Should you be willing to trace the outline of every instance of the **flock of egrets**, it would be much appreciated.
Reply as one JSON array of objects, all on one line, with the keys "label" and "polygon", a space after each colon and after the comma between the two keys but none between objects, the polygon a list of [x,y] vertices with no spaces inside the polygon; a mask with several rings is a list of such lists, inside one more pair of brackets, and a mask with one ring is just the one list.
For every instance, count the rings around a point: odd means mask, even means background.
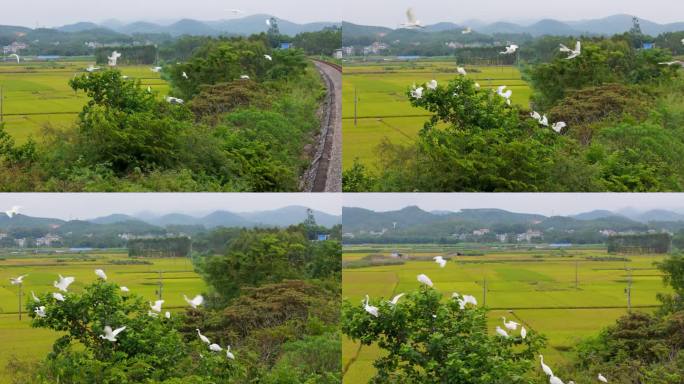
[{"label": "flock of egrets", "polygon": [[[527,336],[527,329],[521,324],[511,320],[507,321],[506,317],[502,317],[504,329],[500,326],[496,326],[495,332],[499,337],[506,338],[512,337],[509,333],[517,331],[520,326],[519,336],[524,340]],[[478,305],[476,298],[470,295],[462,295],[458,293],[452,293],[452,300],[456,300],[459,304],[461,310],[465,310],[467,305],[476,306]],[[544,363],[543,355],[539,355],[541,362],[542,371],[549,377],[549,384],[565,384],[560,378],[554,375],[552,369]],[[362,303],[364,310],[370,315],[376,318],[381,316],[379,307],[371,305],[369,295],[365,294],[365,299]],[[426,274],[421,274],[417,276],[418,282],[429,287],[435,287],[432,281]],[[445,268],[448,261],[441,256],[436,256],[432,259],[442,268]],[[405,293],[400,293],[388,302],[392,307],[396,306]],[[608,381],[600,372],[597,378],[599,382],[608,383]],[[566,384],[575,384],[575,381],[570,381]]]},{"label": "flock of egrets", "polygon": [[[53,285],[59,292],[54,292],[50,295],[58,302],[66,302],[69,298],[67,294],[69,286],[75,281],[75,278],[70,276],[64,277],[60,273],[58,281],[54,281]],[[126,325],[113,329],[110,325],[106,325],[103,330],[104,334],[99,335],[100,338],[116,343],[118,335],[126,329]],[[150,302],[149,316],[156,318],[161,314],[164,300],[158,300],[153,303]],[[213,343],[205,336],[201,334],[198,328],[197,331],[201,341],[207,344],[210,351],[215,352],[220,352],[224,350],[219,344]],[[195,309],[203,304],[204,300],[203,295],[197,295],[191,299],[184,295],[182,296],[189,306]],[[44,318],[48,315],[46,305],[40,305],[33,310],[37,317]],[[21,286],[28,274],[10,278],[10,284]],[[99,279],[107,281],[107,276],[103,269],[95,269],[95,273]],[[229,344],[225,349],[227,358],[232,359],[236,358],[230,350]],[[32,298],[36,304],[41,304],[41,300],[31,291]],[[126,293],[130,292],[129,288],[121,285],[120,290]],[[171,319],[171,313],[167,310],[163,316],[167,319]]]}]

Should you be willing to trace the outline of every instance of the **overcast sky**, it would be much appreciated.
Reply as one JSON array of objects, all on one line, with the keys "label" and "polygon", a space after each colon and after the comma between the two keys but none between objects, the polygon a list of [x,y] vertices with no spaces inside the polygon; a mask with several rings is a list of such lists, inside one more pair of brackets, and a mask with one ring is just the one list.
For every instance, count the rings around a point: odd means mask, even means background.
[{"label": "overcast sky", "polygon": [[81,21],[97,22],[112,18],[124,21],[138,21],[175,20],[185,18],[204,20],[213,20],[234,18],[228,10],[237,9],[244,11],[244,15],[255,14],[268,14],[284,19],[300,23],[320,21],[341,21],[343,1],[297,0],[194,0],[190,1],[170,0],[118,0],[114,1],[88,0],[3,0],[0,4],[0,25],[22,25],[35,27],[37,22],[40,26],[59,26]]},{"label": "overcast sky", "polygon": [[640,211],[645,211],[653,209],[666,209],[680,212],[684,211],[684,194],[631,194],[627,193],[599,194],[582,193],[572,194],[536,193],[532,194],[520,193],[478,194],[457,193],[443,194],[419,194],[408,193],[404,194],[343,194],[344,207],[355,207],[364,208],[376,211],[388,211],[401,209],[408,206],[417,206],[426,211],[442,210],[455,211],[463,209],[486,208],[497,208],[520,213],[536,213],[548,216],[555,215],[570,215],[599,209],[614,211],[626,208],[633,208]]},{"label": "overcast sky", "polygon": [[412,7],[418,19],[425,25],[440,22],[461,22],[474,19],[486,21],[535,21],[545,18],[551,18],[567,21],[598,18],[618,14],[629,14],[660,23],[679,21],[684,21],[684,0],[575,0],[569,1],[547,0],[479,0],[475,1],[441,0],[344,0],[343,15],[344,20],[356,23],[394,27],[405,21],[405,12],[407,8]]},{"label": "overcast sky", "polygon": [[317,210],[336,215],[341,214],[341,194],[328,193],[322,194],[289,193],[277,194],[256,193],[216,194],[197,194],[189,193],[167,194],[160,193],[150,194],[98,194],[94,193],[80,194],[59,193],[55,194],[21,193],[1,193],[0,198],[0,213],[14,206],[22,206],[20,213],[35,217],[44,217],[66,219],[90,219],[115,213],[132,214],[147,212],[160,214],[173,213],[203,214],[218,210],[237,212],[246,212],[270,210],[293,205],[305,206]]}]

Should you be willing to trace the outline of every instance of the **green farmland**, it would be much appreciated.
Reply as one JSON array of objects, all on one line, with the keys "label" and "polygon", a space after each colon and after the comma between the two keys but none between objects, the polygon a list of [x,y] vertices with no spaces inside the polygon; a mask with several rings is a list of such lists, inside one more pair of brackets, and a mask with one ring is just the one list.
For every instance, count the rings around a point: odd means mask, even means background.
[{"label": "green farmland", "polygon": [[[30,137],[39,138],[42,129],[47,123],[56,128],[67,128],[72,126],[77,115],[88,99],[84,93],[75,93],[67,82],[77,74],[85,73],[84,69],[94,63],[87,61],[75,61],[63,62],[28,62],[19,64],[10,62],[0,62],[0,86],[3,90],[3,107],[5,128],[20,145]],[[149,66],[122,66],[120,71],[131,80],[140,80],[143,87],[150,87],[161,95],[166,95],[169,87],[159,74],[151,71]]]},{"label": "green farmland", "polygon": [[[433,79],[439,82],[447,82],[456,76],[456,63],[444,61],[422,61],[420,62],[395,62],[364,64],[349,64],[344,67],[343,86],[343,141],[344,145],[343,168],[347,169],[352,166],[355,158],[367,165],[375,165],[375,148],[385,137],[394,143],[411,143],[429,116],[426,111],[411,107],[406,95],[407,89],[413,84],[421,85]],[[512,102],[527,106],[532,91],[522,79],[517,68],[510,66],[466,66],[468,76],[478,82],[482,88],[494,90],[503,84],[513,90]],[[354,124],[355,110],[355,97],[358,101],[356,108],[357,125]]]},{"label": "green farmland", "polygon": [[[393,295],[418,289],[417,275],[423,273],[431,278],[436,289],[448,297],[454,292],[476,296],[479,305],[485,305],[484,286],[486,280],[486,306],[491,309],[489,320],[492,332],[501,322],[501,316],[511,318],[549,337],[547,349],[543,352],[547,360],[557,366],[567,361],[572,348],[579,339],[597,334],[602,328],[612,323],[627,311],[627,298],[625,290],[631,277],[631,304],[636,310],[651,311],[658,303],[656,293],[666,291],[659,272],[652,264],[662,256],[648,255],[629,255],[625,261],[610,257],[603,248],[557,250],[532,248],[505,250],[493,249],[477,251],[480,256],[454,256],[443,270],[433,261],[408,261],[402,265],[380,266],[343,270],[343,298],[353,303],[359,303],[367,293],[372,300],[391,299]],[[360,348],[357,344],[346,338],[343,347],[344,384],[367,383],[374,371],[372,364],[380,351],[373,346]],[[426,258],[437,254],[448,255],[455,249],[445,249],[440,254],[438,246],[423,246],[411,250],[402,245],[398,250],[412,258]],[[371,251],[346,247],[342,256],[345,262],[357,260],[371,253],[389,255],[394,248],[381,246]]]},{"label": "green farmland", "polygon": [[6,369],[7,362],[13,355],[23,360],[40,359],[50,351],[57,334],[48,330],[31,328],[28,316],[24,313],[22,320],[18,320],[18,287],[9,284],[9,278],[29,274],[24,280],[23,293],[23,304],[30,299],[32,290],[39,294],[57,291],[52,285],[59,275],[75,277],[75,282],[69,287],[70,291],[79,292],[83,286],[96,280],[94,269],[99,268],[104,269],[110,281],[129,288],[131,294],[138,294],[150,301],[156,300],[161,270],[164,307],[172,312],[181,310],[186,305],[182,294],[193,296],[205,290],[204,281],[194,271],[190,259],[144,259],[152,264],[118,265],[111,262],[130,260],[125,253],[94,253],[86,255],[69,255],[65,254],[45,256],[0,254],[0,337],[3,347],[0,351],[0,384],[10,383]]}]

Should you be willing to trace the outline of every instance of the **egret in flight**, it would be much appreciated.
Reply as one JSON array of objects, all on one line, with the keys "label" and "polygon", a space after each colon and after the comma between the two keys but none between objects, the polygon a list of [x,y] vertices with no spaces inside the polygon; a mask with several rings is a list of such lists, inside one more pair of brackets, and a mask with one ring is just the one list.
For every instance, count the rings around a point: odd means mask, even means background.
[{"label": "egret in flight", "polygon": [[186,295],[182,295],[187,303],[194,309],[195,309],[199,306],[204,302],[204,299],[202,295],[199,295],[195,296],[191,301]]},{"label": "egret in flight", "polygon": [[154,306],[150,301],[150,308],[154,311],[158,313],[160,313],[162,309],[162,306],[165,301],[163,300],[158,300],[154,302]]},{"label": "egret in flight", "polygon": [[18,65],[20,62],[20,56],[17,54],[12,54],[8,56],[11,57],[15,57]]},{"label": "egret in flight", "polygon": [[24,275],[22,275],[15,278],[10,278],[11,285],[19,285],[23,283],[23,279],[27,276],[29,276],[26,274]]},{"label": "egret in flight", "polygon": [[63,277],[60,273],[59,277],[59,281],[56,281],[53,283],[54,287],[58,288],[60,291],[67,292],[68,287],[75,281],[75,277]]},{"label": "egret in flight", "polygon": [[465,29],[460,32],[465,35],[467,34],[471,34],[472,33],[472,29],[470,27],[466,27]]},{"label": "egret in flight", "polygon": [[512,44],[507,46],[506,46],[504,51],[500,52],[500,54],[505,55],[513,54],[514,53],[518,50],[519,46],[514,44]]},{"label": "egret in flight", "polygon": [[247,75],[242,75],[241,74],[240,79],[244,80],[248,80],[251,78]]},{"label": "egret in flight", "polygon": [[116,336],[124,330],[126,329],[126,326],[121,327],[114,330],[109,326],[105,326],[104,329],[105,334],[103,335],[99,335],[100,338],[108,340],[112,342],[116,342],[117,340]]},{"label": "egret in flight", "polygon": [[560,44],[560,51],[563,52],[570,53],[570,54],[566,59],[568,60],[573,59],[581,55],[581,42],[577,41],[576,45],[574,50],[569,48],[566,46],[562,44]]},{"label": "egret in flight", "polygon": [[92,65],[90,65],[90,66],[86,68],[86,71],[91,73],[94,72],[101,69],[99,68],[101,67],[96,67]]},{"label": "egret in flight", "polygon": [[401,27],[408,29],[423,29],[426,27],[421,24],[420,20],[417,19],[414,12],[412,8],[408,8],[406,12],[407,23],[401,23]]},{"label": "egret in flight", "polygon": [[6,211],[5,212],[5,213],[10,219],[19,214],[19,210],[22,208],[19,206],[12,206],[10,210]]},{"label": "egret in flight", "polygon": [[447,264],[447,260],[446,260],[441,256],[437,256],[432,259],[436,262],[436,263],[440,265],[441,268],[445,268],[445,267]]},{"label": "egret in flight", "polygon": [[158,66],[156,67],[151,68],[151,71],[157,73],[161,72],[162,68],[163,67]]},{"label": "egret in flight", "polygon": [[112,56],[107,57],[108,59],[108,65],[111,66],[117,66],[117,62],[118,60],[122,55],[122,54],[116,51],[113,51],[111,55]]},{"label": "egret in flight", "polygon": [[375,317],[379,317],[379,311],[378,307],[370,305],[369,302],[369,297],[367,294],[365,297],[364,310],[370,314]]}]

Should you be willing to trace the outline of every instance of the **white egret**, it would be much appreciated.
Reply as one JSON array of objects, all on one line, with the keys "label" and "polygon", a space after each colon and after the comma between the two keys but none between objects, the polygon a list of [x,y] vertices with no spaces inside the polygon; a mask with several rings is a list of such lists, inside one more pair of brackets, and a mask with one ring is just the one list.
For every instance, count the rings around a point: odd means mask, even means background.
[{"label": "white egret", "polygon": [[96,269],[95,272],[96,275],[100,278],[104,280],[107,280],[107,277],[105,273],[102,269]]},{"label": "white egret", "polygon": [[148,311],[148,316],[155,318],[159,317],[158,316],[158,314],[152,311]]},{"label": "white egret", "polygon": [[670,66],[675,65],[684,66],[684,62],[683,61],[675,60],[676,61],[666,62],[661,62],[657,64],[661,65],[665,65]]},{"label": "white egret", "polygon": [[128,292],[130,291],[128,287],[124,286],[120,287],[120,290],[123,292]]},{"label": "white egret", "polygon": [[430,82],[426,83],[426,87],[431,90],[435,90],[437,88],[438,84],[436,80],[431,80]]},{"label": "white egret", "polygon": [[446,260],[441,256],[437,256],[432,259],[436,262],[436,263],[440,265],[441,268],[445,268],[445,267],[447,264],[447,260]]},{"label": "white egret", "polygon": [[60,293],[52,293],[52,295],[56,300],[61,301],[65,301],[65,297]]},{"label": "white egret", "polygon": [[511,100],[510,99],[512,95],[512,90],[510,90],[510,89],[505,92],[503,91],[508,87],[504,85],[497,88],[497,94],[505,99],[507,104],[509,105],[511,104]]},{"label": "white egret", "polygon": [[45,306],[41,306],[35,309],[34,310],[37,316],[42,318],[46,317]]},{"label": "white egret", "polygon": [[600,373],[599,372],[597,379],[598,377],[598,380],[604,383],[608,383],[608,380]]},{"label": "white egret", "polygon": [[8,56],[11,57],[15,57],[18,65],[20,62],[20,56],[17,54],[12,54]]},{"label": "white egret", "polygon": [[166,319],[170,319],[171,317],[171,313],[168,311],[165,312],[165,317]]},{"label": "white egret", "polygon": [[527,331],[525,327],[523,326],[522,325],[520,334],[522,339],[525,339],[527,335]]},{"label": "white egret", "polygon": [[242,75],[241,74],[240,79],[245,80],[249,80],[250,78],[250,76],[246,75]]},{"label": "white egret", "polygon": [[501,327],[497,326],[496,329],[496,333],[500,336],[506,338],[510,337],[509,336],[507,332],[503,329]]},{"label": "white egret", "polygon": [[264,57],[266,60],[271,61],[273,60],[272,56],[265,54]]},{"label": "white egret", "polygon": [[544,373],[548,376],[553,376],[553,373],[550,367],[544,363],[544,359],[542,354],[538,355],[540,356],[541,366]]},{"label": "white egret", "polygon": [[150,306],[151,310],[156,311],[154,312],[160,313],[162,309],[162,306],[165,301],[163,300],[158,300],[154,302],[154,306],[150,301]]},{"label": "white egret", "polygon": [[156,67],[151,68],[151,71],[157,73],[161,72],[162,71],[162,67],[158,66]]},{"label": "white egret", "polygon": [[192,300],[188,299],[188,297],[184,295],[183,296],[185,300],[191,307],[195,309],[199,306],[204,302],[204,299],[202,295],[196,295]]},{"label": "white egret", "polygon": [[416,88],[415,85],[411,92],[411,96],[415,99],[421,99],[423,94],[424,89],[425,88],[421,87]]},{"label": "white egret", "polygon": [[540,122],[542,117],[539,112],[535,111],[534,111],[530,114],[532,118]]},{"label": "white egret", "polygon": [[417,280],[421,283],[430,287],[433,287],[433,283],[429,277],[424,274],[420,274],[417,278]]},{"label": "white egret", "polygon": [[111,55],[112,56],[107,57],[108,59],[108,65],[111,66],[117,66],[117,62],[118,60],[122,55],[122,54],[116,51],[113,51]]},{"label": "white egret", "polygon": [[211,344],[210,340],[206,336],[202,335],[199,329],[196,329],[196,330],[201,341],[207,344]]},{"label": "white egret", "polygon": [[29,276],[26,274],[24,275],[22,275],[15,278],[10,278],[11,285],[19,285],[23,283],[23,279],[27,276]]},{"label": "white egret", "polygon": [[502,317],[504,325],[508,330],[513,330],[511,331],[517,330],[519,323],[513,321],[509,321],[507,322],[505,317],[506,316]]},{"label": "white egret", "polygon": [[226,349],[226,354],[227,358],[234,360],[235,358],[234,354],[230,351],[231,347],[229,346],[227,346]]},{"label": "white egret", "polygon": [[67,292],[69,285],[70,285],[75,281],[75,277],[63,277],[60,273],[59,276],[59,281],[56,281],[53,283],[54,287],[59,289],[60,291]]},{"label": "white egret", "polygon": [[94,72],[101,69],[99,68],[101,67],[96,67],[92,65],[90,65],[90,66],[86,68],[86,71],[91,73]]},{"label": "white egret", "polygon": [[549,380],[549,383],[552,384],[564,384],[562,380],[559,378],[555,376],[551,376]]},{"label": "white egret", "polygon": [[466,34],[470,34],[472,33],[472,29],[470,27],[466,27],[465,29],[460,32],[465,35]]},{"label": "white egret", "polygon": [[10,219],[19,214],[19,210],[22,208],[19,206],[12,206],[10,210],[6,211],[5,212],[5,213]]},{"label": "white egret", "polygon": [[466,76],[467,74],[467,73],[464,67],[459,67],[461,66],[457,67],[457,73],[462,76]]},{"label": "white egret", "polygon": [[171,104],[184,104],[184,100],[182,99],[169,96],[167,96],[166,99],[167,102]]},{"label": "white egret", "polygon": [[269,27],[271,27],[271,21],[270,19],[266,19],[266,25]]},{"label": "white egret", "polygon": [[40,303],[40,299],[37,297],[33,291],[31,291],[31,294],[33,299],[36,303]]},{"label": "white egret", "polygon": [[148,86],[147,89],[147,93],[152,93],[152,91],[151,86]]},{"label": "white egret", "polygon": [[543,115],[543,116],[539,122],[542,125],[547,127],[549,126],[548,117],[545,115]]},{"label": "white egret", "polygon": [[568,125],[564,122],[557,122],[552,125],[552,128],[555,132],[560,133],[562,132],[563,128],[564,128]]},{"label": "white egret", "polygon": [[421,29],[425,28],[421,23],[416,17],[414,12],[412,8],[408,8],[406,12],[407,23],[402,23],[400,26],[407,29]]},{"label": "white egret", "polygon": [[209,349],[214,352],[219,352],[223,350],[218,344],[214,343],[209,346]]},{"label": "white egret", "polygon": [[581,42],[577,41],[576,45],[574,50],[569,48],[566,46],[562,44],[560,44],[560,51],[563,52],[570,53],[570,54],[566,59],[568,60],[573,59],[581,55]]},{"label": "white egret", "polygon": [[112,342],[116,342],[117,340],[116,336],[124,330],[126,329],[126,326],[121,327],[114,330],[109,326],[105,326],[104,329],[105,334],[103,335],[99,335],[100,338],[108,340]]},{"label": "white egret", "polygon": [[478,89],[482,88],[481,87],[480,84],[476,82],[475,84],[475,88]]},{"label": "white egret", "polygon": [[182,73],[182,77],[186,79],[190,79],[189,78],[186,72],[184,70]]},{"label": "white egret", "polygon": [[506,46],[504,51],[500,52],[500,54],[505,55],[507,55],[515,53],[519,48],[519,46],[514,44],[509,44],[511,45]]},{"label": "white egret", "polygon": [[390,304],[394,306],[395,305],[398,303],[399,299],[405,295],[404,293],[401,293],[397,295],[390,301]]},{"label": "white egret", "polygon": [[367,295],[365,296],[364,309],[365,311],[375,317],[379,317],[379,308],[375,306],[370,305],[369,302],[369,296]]}]

